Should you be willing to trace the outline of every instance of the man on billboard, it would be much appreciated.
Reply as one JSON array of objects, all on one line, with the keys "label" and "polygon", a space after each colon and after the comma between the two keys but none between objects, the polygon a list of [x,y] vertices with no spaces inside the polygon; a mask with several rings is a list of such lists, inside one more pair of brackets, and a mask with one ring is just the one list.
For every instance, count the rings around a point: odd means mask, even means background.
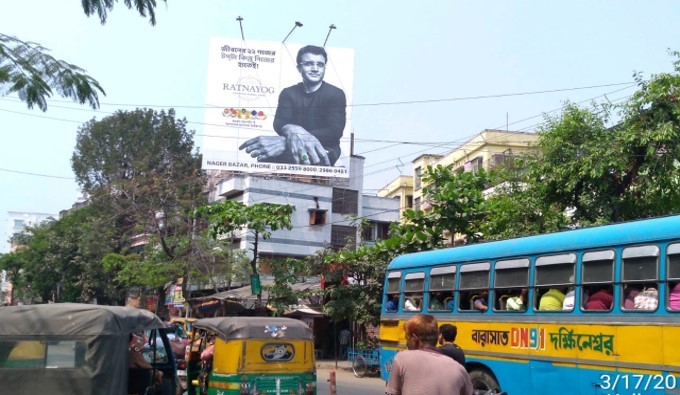
[{"label": "man on billboard", "polygon": [[299,49],[296,59],[297,69],[302,77],[302,82],[284,89],[280,93],[273,126],[278,136],[260,136],[250,139],[238,148],[245,151],[260,162],[268,162],[325,166],[333,166],[341,154],[340,142],[346,122],[346,98],[343,90],[323,81],[328,60],[327,52],[321,47],[309,45]]}]

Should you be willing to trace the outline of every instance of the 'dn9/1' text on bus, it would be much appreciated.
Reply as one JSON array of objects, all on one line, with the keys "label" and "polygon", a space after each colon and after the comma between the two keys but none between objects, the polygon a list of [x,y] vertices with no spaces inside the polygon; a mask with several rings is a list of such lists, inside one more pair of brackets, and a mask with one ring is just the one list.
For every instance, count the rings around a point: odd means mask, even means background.
[{"label": "'dn9/1' text on bus", "polygon": [[591,395],[680,394],[680,215],[637,221],[402,255],[389,263],[384,290],[380,332],[381,377],[387,381],[395,354],[406,348],[403,327],[404,322],[416,313],[434,314],[440,324],[451,323],[458,327],[456,342],[466,353],[466,366],[477,393],[505,391],[509,394],[586,394]]}]

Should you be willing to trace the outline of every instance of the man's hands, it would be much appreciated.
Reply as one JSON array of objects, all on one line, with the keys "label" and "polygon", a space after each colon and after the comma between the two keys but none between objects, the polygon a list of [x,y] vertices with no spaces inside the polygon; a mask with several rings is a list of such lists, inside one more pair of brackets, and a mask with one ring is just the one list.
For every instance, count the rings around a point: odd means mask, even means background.
[{"label": "man's hands", "polygon": [[286,137],[287,148],[296,164],[306,164],[330,166],[330,162],[326,150],[316,137],[300,126],[289,124],[282,127],[282,135]]},{"label": "man's hands", "polygon": [[259,136],[248,140],[239,147],[239,151],[245,149],[246,153],[248,153],[259,161],[266,161],[275,157],[278,157],[286,151],[286,138],[282,136]]},{"label": "man's hands", "polygon": [[306,164],[326,166],[330,166],[330,161],[327,153],[325,149],[318,139],[300,126],[290,124],[283,127],[281,136],[259,136],[248,140],[239,147],[239,150],[244,150],[259,161],[265,162],[271,159],[285,154],[289,154],[294,164]]}]

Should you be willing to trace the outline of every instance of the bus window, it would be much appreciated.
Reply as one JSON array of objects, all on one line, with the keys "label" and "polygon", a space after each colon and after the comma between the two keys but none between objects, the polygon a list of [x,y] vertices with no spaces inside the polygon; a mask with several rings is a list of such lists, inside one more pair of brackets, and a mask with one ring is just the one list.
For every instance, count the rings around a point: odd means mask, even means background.
[{"label": "bus window", "polygon": [[405,311],[421,311],[422,309],[425,276],[424,272],[418,272],[416,273],[409,273],[405,275],[404,287],[405,295],[403,309]]},{"label": "bus window", "polygon": [[669,310],[676,311],[680,311],[680,243],[670,244],[667,250],[667,262],[668,296],[667,305]]},{"label": "bus window", "polygon": [[490,262],[477,263],[464,265],[460,267],[459,300],[459,310],[475,310],[486,311],[484,307],[488,308],[488,298],[489,280]]},{"label": "bus window", "polygon": [[654,311],[658,308],[658,273],[659,247],[655,245],[646,245],[642,246],[630,247],[623,250],[622,257],[623,261],[621,278],[623,283],[630,287],[629,296],[636,288],[640,292],[632,298],[633,302],[633,307],[635,310]]},{"label": "bus window", "polygon": [[577,256],[573,253],[556,255],[541,256],[536,259],[535,276],[534,283],[536,292],[535,295],[534,305],[537,310],[546,311],[563,311],[563,305],[568,286],[573,286],[574,268]]},{"label": "bus window", "polygon": [[526,300],[529,275],[529,259],[527,258],[497,261],[494,267],[494,295],[495,297],[494,310],[501,311],[526,311]]},{"label": "bus window", "polygon": [[614,272],[615,252],[610,249],[605,251],[596,251],[584,253],[582,259],[582,278],[581,305],[584,310],[595,311],[610,311],[613,306],[613,291],[612,286],[614,279]]},{"label": "bus window", "polygon": [[386,294],[385,307],[386,312],[397,312],[400,300],[400,290],[401,272],[391,272],[387,274],[388,282]]},{"label": "bus window", "polygon": [[455,289],[455,280],[456,266],[449,266],[433,268],[430,272],[429,293],[429,300],[428,311],[451,311],[454,305],[453,292]]}]

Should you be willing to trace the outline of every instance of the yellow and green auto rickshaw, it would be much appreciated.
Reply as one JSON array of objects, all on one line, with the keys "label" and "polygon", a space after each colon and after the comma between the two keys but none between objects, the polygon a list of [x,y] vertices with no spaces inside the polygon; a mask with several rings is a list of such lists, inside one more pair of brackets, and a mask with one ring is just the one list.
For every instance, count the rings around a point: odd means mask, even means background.
[{"label": "yellow and green auto rickshaw", "polygon": [[189,395],[212,395],[223,394],[256,395],[272,393],[290,395],[316,395],[316,371],[313,335],[310,329],[303,321],[287,318],[255,317],[221,317],[200,319],[194,323],[191,337],[192,341],[187,364],[187,372],[189,379]]}]

